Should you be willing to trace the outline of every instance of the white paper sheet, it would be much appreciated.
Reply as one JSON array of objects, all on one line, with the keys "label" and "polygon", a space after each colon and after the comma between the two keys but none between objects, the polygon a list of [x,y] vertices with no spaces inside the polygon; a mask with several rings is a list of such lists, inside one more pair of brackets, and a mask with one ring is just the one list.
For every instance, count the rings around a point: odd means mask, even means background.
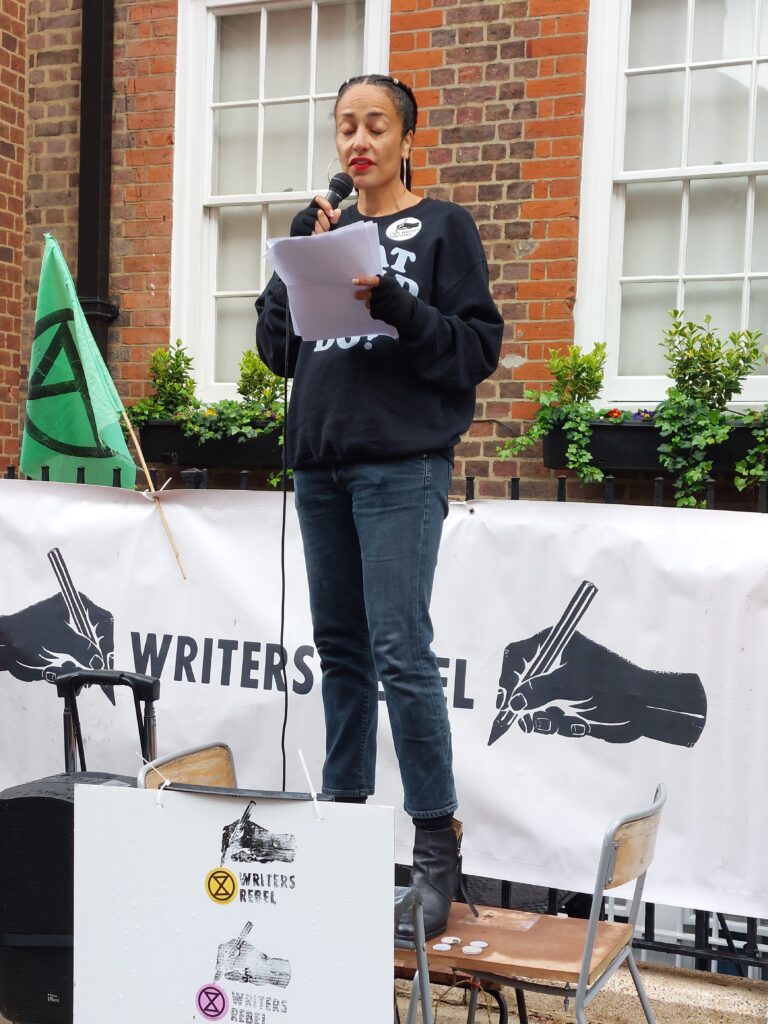
[{"label": "white paper sheet", "polygon": [[382,274],[378,228],[371,222],[359,222],[336,230],[306,237],[283,238],[267,240],[266,256],[286,285],[294,331],[306,341],[362,335],[398,336],[395,328],[372,317],[364,302],[353,298],[358,289],[352,282],[352,278]]}]

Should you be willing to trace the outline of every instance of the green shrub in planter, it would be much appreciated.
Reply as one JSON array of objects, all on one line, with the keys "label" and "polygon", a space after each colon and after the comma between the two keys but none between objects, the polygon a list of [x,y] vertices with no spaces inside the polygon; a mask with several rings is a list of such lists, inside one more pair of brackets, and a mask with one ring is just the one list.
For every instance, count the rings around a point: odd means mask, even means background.
[{"label": "green shrub in planter", "polygon": [[497,451],[501,459],[508,459],[516,456],[544,437],[556,427],[561,427],[567,437],[566,461],[568,468],[575,471],[583,482],[600,482],[603,478],[603,471],[593,464],[589,446],[592,430],[591,422],[598,415],[592,403],[599,395],[602,387],[606,357],[606,343],[599,342],[589,353],[583,353],[578,345],[571,345],[564,357],[555,350],[550,350],[548,367],[553,379],[552,388],[540,392],[532,389],[525,390],[525,397],[540,404],[533,422],[520,436],[507,439]]},{"label": "green shrub in planter", "polygon": [[241,441],[280,429],[284,420],[283,381],[268,369],[254,350],[247,350],[241,358],[238,391],[242,400],[227,399],[212,403],[204,403],[194,395],[195,383],[192,373],[192,360],[178,340],[167,349],[159,348],[152,353],[149,365],[153,394],[129,407],[127,412],[135,429],[152,420],[169,420],[180,426],[185,436],[196,438],[200,444],[213,439],[233,438]]},{"label": "green shrub in planter", "polygon": [[729,411],[726,405],[740,394],[746,377],[755,369],[760,359],[759,332],[745,331],[731,332],[723,342],[707,314],[701,324],[685,320],[682,311],[670,310],[671,325],[664,333],[662,342],[672,382],[663,401],[653,410],[643,409],[633,414],[616,408],[596,410],[593,404],[601,392],[606,354],[603,342],[587,354],[574,344],[563,357],[552,349],[548,366],[553,379],[552,387],[544,391],[526,390],[525,397],[540,404],[533,421],[520,436],[506,440],[498,449],[501,459],[512,458],[547,436],[562,430],[566,440],[564,463],[585,483],[603,480],[603,469],[594,462],[591,444],[596,424],[653,423],[661,435],[658,450],[659,465],[673,476],[676,505],[700,508],[705,502],[706,483],[712,472],[717,451],[730,437],[739,423],[751,429],[751,444],[746,454],[736,462],[734,482],[740,490],[768,479],[768,410]]},{"label": "green shrub in planter", "polygon": [[[727,411],[727,404],[741,392],[744,380],[756,367],[760,357],[759,332],[743,331],[731,332],[726,341],[720,339],[708,314],[702,324],[683,320],[683,311],[671,310],[672,323],[665,333],[662,342],[672,384],[655,413],[655,422],[662,436],[659,452],[661,465],[671,473],[674,479],[675,501],[678,506],[703,507],[706,484],[713,467],[713,448],[727,440],[738,418]],[[744,480],[756,471],[756,465],[742,474]],[[754,450],[747,457],[758,458]]]}]

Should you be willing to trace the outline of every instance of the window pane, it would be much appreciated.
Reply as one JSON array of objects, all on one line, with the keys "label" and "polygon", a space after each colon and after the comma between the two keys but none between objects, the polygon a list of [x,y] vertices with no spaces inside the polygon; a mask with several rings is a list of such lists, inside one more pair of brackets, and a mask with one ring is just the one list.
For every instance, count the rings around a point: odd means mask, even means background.
[{"label": "window pane", "polygon": [[717,329],[721,338],[726,338],[729,333],[740,329],[742,296],[742,282],[737,281],[686,282],[684,294],[684,309],[686,319],[701,323],[705,315],[710,314],[712,318],[712,326]]},{"label": "window pane", "polygon": [[674,72],[630,77],[627,82],[627,114],[625,148],[625,170],[680,166],[681,158],[682,115],[683,99],[683,72]]},{"label": "window pane", "polygon": [[659,183],[627,184],[626,190],[623,276],[663,275],[676,274],[678,267],[678,257],[682,186],[680,182],[663,182]]},{"label": "window pane", "polygon": [[685,41],[688,0],[633,0],[631,13],[628,67],[645,67],[684,62],[685,57]]},{"label": "window pane", "polygon": [[768,0],[762,0],[761,9],[761,29],[759,45],[759,55],[764,55],[768,54]]},{"label": "window pane", "polygon": [[667,366],[660,344],[664,331],[669,325],[668,310],[676,306],[677,287],[674,283],[622,284],[622,295],[619,364],[619,375],[665,375]]},{"label": "window pane", "polygon": [[216,339],[214,361],[214,380],[218,383],[237,382],[239,378],[239,365],[243,352],[254,345],[256,316],[254,307],[255,297],[216,299]]},{"label": "window pane", "polygon": [[361,73],[363,65],[364,2],[321,4],[318,9],[318,42],[316,80],[316,93],[332,92],[336,93],[343,80]]},{"label": "window pane", "polygon": [[[762,336],[759,340],[761,349],[768,339],[768,280],[762,280],[751,281],[750,292],[750,301],[748,323],[748,329],[762,331]],[[763,358],[763,354],[754,373],[763,376],[768,375],[768,365]]]},{"label": "window pane", "polygon": [[214,110],[214,141],[212,193],[217,195],[253,193],[256,188],[258,107],[245,107]]},{"label": "window pane", "polygon": [[696,0],[694,18],[693,61],[716,60],[722,58],[729,58],[751,56],[753,51],[754,21],[754,0]]},{"label": "window pane", "polygon": [[260,18],[258,14],[224,15],[218,20],[219,42],[216,57],[214,92],[214,101],[223,102],[258,98],[258,89],[260,66]]},{"label": "window pane", "polygon": [[740,273],[744,270],[744,244],[746,217],[747,178],[732,178],[718,180],[706,179],[691,181],[690,188],[689,220],[685,270],[687,274]]},{"label": "window pane", "polygon": [[218,291],[258,290],[262,246],[261,239],[261,206],[220,208],[218,215],[219,234],[218,239],[218,267],[216,287]]},{"label": "window pane", "polygon": [[[759,161],[768,160],[768,65],[759,65],[757,75],[757,101],[756,124],[754,146],[754,160]],[[768,10],[765,16],[768,17]]]},{"label": "window pane", "polygon": [[751,269],[758,272],[768,272],[768,178],[758,177],[756,181],[752,256]]},{"label": "window pane", "polygon": [[267,239],[289,237],[291,223],[296,214],[305,207],[307,203],[280,203],[267,206]]},{"label": "window pane", "polygon": [[692,72],[691,89],[691,105],[688,160],[688,165],[721,164],[746,161],[747,157],[747,136],[750,69],[747,65],[717,69],[707,69]]},{"label": "window pane", "polygon": [[308,102],[291,104],[281,104],[264,109],[264,155],[262,189],[266,192],[278,192],[307,189],[307,168],[308,116],[309,111]]},{"label": "window pane", "polygon": [[[290,201],[221,207],[207,212],[216,219],[215,271],[206,291],[215,295],[215,335],[207,343],[213,350],[213,379],[223,384],[237,381],[242,352],[253,346],[255,320],[254,299],[263,285],[265,239],[288,236],[294,215],[307,204],[292,193],[326,191],[329,165],[333,174],[337,171],[332,98],[343,80],[364,70],[365,0],[274,0],[268,3],[235,0],[232,4],[214,3],[215,42],[212,102],[233,106],[212,111],[210,147],[210,192],[215,196],[247,195],[249,199],[262,200],[267,192],[283,195]],[[254,298],[228,297],[229,292],[253,292]],[[202,264],[211,266],[211,253],[202,256]]]},{"label": "window pane", "polygon": [[311,10],[307,8],[270,11],[267,22],[267,50],[265,84],[265,96],[271,98],[308,94],[309,90],[311,43]]},{"label": "window pane", "polygon": [[317,102],[315,116],[315,132],[312,181],[312,186],[325,188],[330,176],[340,171],[335,144],[335,126],[333,118],[333,109],[335,100],[323,100]]}]

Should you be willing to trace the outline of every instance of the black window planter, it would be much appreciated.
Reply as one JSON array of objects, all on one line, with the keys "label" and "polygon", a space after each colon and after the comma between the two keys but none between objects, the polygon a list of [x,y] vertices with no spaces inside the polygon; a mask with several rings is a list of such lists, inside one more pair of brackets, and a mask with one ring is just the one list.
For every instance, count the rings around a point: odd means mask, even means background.
[{"label": "black window planter", "polygon": [[282,447],[279,440],[282,431],[278,428],[254,438],[240,440],[236,437],[219,438],[201,442],[197,438],[185,436],[180,426],[170,421],[150,421],[140,428],[140,441],[146,461],[158,464],[186,466],[201,468],[269,469],[282,467]]},{"label": "black window planter", "polygon": [[[592,435],[589,448],[595,465],[606,472],[613,473],[619,471],[663,471],[658,456],[658,446],[663,441],[658,427],[648,422],[631,422],[609,423],[602,420],[592,422]],[[725,443],[717,447],[714,453],[713,472],[732,472],[736,462],[745,456],[753,444],[751,428],[738,424]],[[566,452],[568,441],[562,428],[554,428],[543,440],[543,463],[547,468],[566,469]]]}]

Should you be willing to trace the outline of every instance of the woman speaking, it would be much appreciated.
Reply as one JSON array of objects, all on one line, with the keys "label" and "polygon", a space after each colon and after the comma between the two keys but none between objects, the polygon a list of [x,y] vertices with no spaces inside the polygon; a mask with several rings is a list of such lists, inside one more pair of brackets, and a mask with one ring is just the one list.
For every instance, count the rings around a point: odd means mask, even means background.
[{"label": "woman speaking", "polygon": [[[258,301],[257,345],[262,358],[275,373],[294,377],[286,433],[288,463],[294,469],[295,501],[303,541],[315,642],[321,662],[326,738],[322,791],[339,801],[363,802],[374,792],[379,679],[383,687],[404,791],[404,807],[416,826],[411,883],[422,892],[427,937],[442,932],[456,887],[461,828],[452,816],[457,807],[452,765],[451,735],[443,686],[431,644],[433,637],[429,608],[443,521],[446,516],[454,447],[473,419],[476,385],[496,369],[504,324],[489,293],[487,265],[478,232],[470,213],[451,203],[420,197],[410,190],[410,157],[418,109],[411,89],[393,77],[370,75],[347,80],[339,90],[334,112],[337,154],[357,193],[357,204],[340,212],[319,196],[293,219],[292,235],[309,235],[365,220],[377,224],[385,272],[378,276],[353,278],[356,298],[366,303],[373,317],[395,327],[399,337],[371,336],[305,343],[286,327],[286,289],[275,274]],[[412,937],[412,928],[402,925],[403,937]]]}]

